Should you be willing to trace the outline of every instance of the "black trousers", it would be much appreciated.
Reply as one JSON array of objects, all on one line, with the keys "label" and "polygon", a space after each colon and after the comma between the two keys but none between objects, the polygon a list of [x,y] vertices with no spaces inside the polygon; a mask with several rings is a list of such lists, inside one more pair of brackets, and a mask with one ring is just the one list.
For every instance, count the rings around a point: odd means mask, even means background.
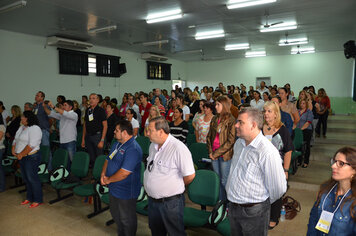
[{"label": "black trousers", "polygon": [[120,199],[115,197],[110,194],[109,196],[110,206],[110,211],[112,216],[114,220],[117,225],[118,231],[117,231],[119,236],[136,236],[137,226],[136,203],[136,199]]},{"label": "black trousers", "polygon": [[323,115],[319,115],[319,117],[317,125],[315,130],[316,134],[320,135],[321,129],[321,125],[323,129],[323,135],[326,135],[327,127],[327,121],[329,113],[327,110]]},{"label": "black trousers", "polygon": [[96,157],[103,154],[103,149],[98,148],[97,146],[99,143],[101,139],[102,134],[100,133],[93,135],[86,135],[85,140],[85,145],[87,149],[88,153],[90,157],[90,166],[93,167]]},{"label": "black trousers", "polygon": [[308,129],[304,129],[303,132],[303,139],[305,143],[305,146],[306,150],[305,148],[304,158],[304,162],[305,164],[309,164],[310,150],[310,145],[313,132],[313,131]]},{"label": "black trousers", "polygon": [[271,204],[270,219],[270,221],[274,222],[278,222],[279,221],[281,209],[283,204],[282,199],[282,198],[279,199],[275,201],[275,202]]}]

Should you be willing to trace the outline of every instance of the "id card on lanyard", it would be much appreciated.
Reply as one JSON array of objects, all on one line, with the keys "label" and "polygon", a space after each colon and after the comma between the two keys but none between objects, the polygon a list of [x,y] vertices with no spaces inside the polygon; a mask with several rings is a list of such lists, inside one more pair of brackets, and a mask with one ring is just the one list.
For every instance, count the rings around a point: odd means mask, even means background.
[{"label": "id card on lanyard", "polygon": [[318,222],[317,221],[317,225],[314,227],[318,230],[327,234],[328,234],[330,229],[333,218],[336,211],[337,211],[341,204],[343,200],[346,196],[350,190],[350,189],[346,192],[340,201],[334,212],[329,212],[325,210],[324,209],[324,205],[325,201],[329,195],[331,191],[335,188],[336,185],[334,185],[334,186],[329,192],[326,196],[323,202],[322,207],[322,212]]},{"label": "id card on lanyard", "polygon": [[94,120],[93,111],[94,110],[90,109],[88,111],[88,119],[89,121],[93,121]]},{"label": "id card on lanyard", "polygon": [[[120,145],[119,148],[117,148],[119,144],[120,143],[118,143],[115,148],[113,152],[109,155],[110,160],[112,160],[117,153],[120,148],[121,148],[123,144]],[[122,152],[119,153],[124,154]]]}]

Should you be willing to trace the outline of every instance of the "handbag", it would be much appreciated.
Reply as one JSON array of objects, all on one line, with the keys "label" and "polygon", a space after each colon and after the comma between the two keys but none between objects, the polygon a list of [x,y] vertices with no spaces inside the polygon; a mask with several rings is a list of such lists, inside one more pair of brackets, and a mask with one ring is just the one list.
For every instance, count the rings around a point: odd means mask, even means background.
[{"label": "handbag", "polygon": [[290,196],[285,196],[282,201],[285,208],[286,212],[285,218],[288,220],[292,220],[297,214],[297,213],[301,211],[301,206],[299,202]]}]

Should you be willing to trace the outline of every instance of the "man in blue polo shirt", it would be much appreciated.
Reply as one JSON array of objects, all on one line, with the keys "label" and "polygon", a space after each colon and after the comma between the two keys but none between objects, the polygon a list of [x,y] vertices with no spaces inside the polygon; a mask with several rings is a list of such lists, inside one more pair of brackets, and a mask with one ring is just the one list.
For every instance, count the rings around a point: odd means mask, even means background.
[{"label": "man in blue polo shirt", "polygon": [[126,120],[120,120],[116,125],[114,133],[116,140],[118,141],[113,144],[109,154],[103,166],[101,177],[101,185],[108,185],[110,195],[110,211],[113,218],[118,227],[118,235],[122,236],[127,236],[136,235],[137,226],[136,205],[136,201],[141,189],[140,174],[142,156],[142,152],[141,148],[133,136],[133,129],[131,123]]}]

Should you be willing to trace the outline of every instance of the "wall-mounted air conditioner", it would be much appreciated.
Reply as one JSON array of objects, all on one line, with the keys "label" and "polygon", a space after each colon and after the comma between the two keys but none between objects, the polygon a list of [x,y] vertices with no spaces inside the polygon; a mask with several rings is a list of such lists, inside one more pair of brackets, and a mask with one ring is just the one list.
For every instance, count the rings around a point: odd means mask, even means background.
[{"label": "wall-mounted air conditioner", "polygon": [[151,61],[164,61],[168,60],[168,58],[164,56],[156,54],[150,53],[142,53],[141,55],[141,59]]},{"label": "wall-mounted air conditioner", "polygon": [[52,37],[47,37],[47,41],[46,45],[51,46],[55,46],[64,48],[75,49],[87,49],[93,47],[93,44],[71,39],[63,38],[55,36],[50,36]]}]

